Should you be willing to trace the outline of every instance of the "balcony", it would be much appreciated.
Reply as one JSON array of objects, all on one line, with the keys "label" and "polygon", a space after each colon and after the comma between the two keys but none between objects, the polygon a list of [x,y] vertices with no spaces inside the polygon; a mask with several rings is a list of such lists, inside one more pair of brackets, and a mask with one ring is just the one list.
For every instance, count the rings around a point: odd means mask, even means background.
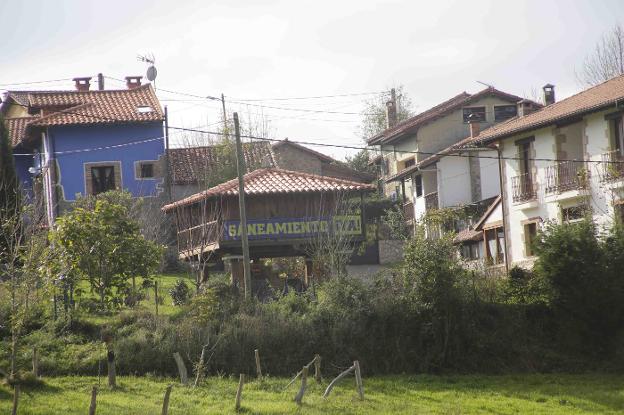
[{"label": "balcony", "polygon": [[437,209],[438,209],[438,192],[431,192],[433,193],[426,194],[425,197],[425,207],[426,211]]},{"label": "balcony", "polygon": [[217,221],[212,221],[210,222],[182,230],[178,232],[178,251],[181,253],[190,253],[196,251],[201,253],[209,246],[219,241],[221,229]]},{"label": "balcony", "polygon": [[586,189],[588,185],[589,174],[589,170],[586,162],[582,161],[564,161],[566,162],[557,163],[546,168],[546,183],[545,190],[546,194],[560,193],[572,190]]},{"label": "balcony", "polygon": [[403,204],[403,213],[405,221],[408,222],[413,221],[414,217],[414,207],[413,202],[409,201]]},{"label": "balcony", "polygon": [[624,156],[620,150],[616,150],[606,153],[602,154],[602,162],[603,170],[602,181],[612,181],[624,178]]},{"label": "balcony", "polygon": [[536,185],[534,179],[532,175],[528,173],[520,175],[511,178],[512,188],[512,199],[514,203],[520,203],[530,201],[536,199],[537,195],[536,190]]}]

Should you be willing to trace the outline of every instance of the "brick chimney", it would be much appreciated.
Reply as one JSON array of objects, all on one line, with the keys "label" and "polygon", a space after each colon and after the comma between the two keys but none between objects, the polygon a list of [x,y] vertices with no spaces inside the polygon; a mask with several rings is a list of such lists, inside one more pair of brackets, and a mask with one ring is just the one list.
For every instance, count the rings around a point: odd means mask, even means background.
[{"label": "brick chimney", "polygon": [[142,76],[127,76],[125,77],[126,81],[126,84],[128,89],[133,89],[137,88],[141,86],[141,82]]},{"label": "brick chimney", "polygon": [[517,103],[517,114],[520,118],[521,117],[528,115],[536,110],[535,106],[533,102],[527,99],[523,99]]},{"label": "brick chimney", "polygon": [[548,106],[556,102],[555,95],[555,86],[551,84],[547,84],[543,86],[543,95],[544,105]]},{"label": "brick chimney", "polygon": [[477,137],[480,133],[480,123],[476,116],[476,114],[471,114],[468,116],[470,133],[470,137],[473,138]]},{"label": "brick chimney", "polygon": [[75,87],[77,91],[82,91],[80,92],[89,91],[90,87],[90,83],[91,77],[77,77],[72,79],[75,83]]}]

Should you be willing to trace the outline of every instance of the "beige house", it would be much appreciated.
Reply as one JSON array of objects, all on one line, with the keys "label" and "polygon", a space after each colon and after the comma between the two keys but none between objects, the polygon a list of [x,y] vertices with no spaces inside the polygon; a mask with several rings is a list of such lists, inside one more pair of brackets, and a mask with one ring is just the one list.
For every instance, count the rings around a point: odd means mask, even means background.
[{"label": "beige house", "polygon": [[[464,92],[444,102],[384,131],[368,140],[368,145],[376,147],[380,156],[379,161],[385,196],[403,200],[405,216],[411,221],[415,216],[415,201],[420,198],[430,208],[438,208],[438,193],[437,174],[433,168],[428,171],[420,171],[419,164],[432,155],[459,142],[469,134],[469,121],[477,122],[481,130],[517,115],[517,104],[523,98],[500,91],[491,86],[475,94]],[[479,181],[478,168],[473,179]]]}]

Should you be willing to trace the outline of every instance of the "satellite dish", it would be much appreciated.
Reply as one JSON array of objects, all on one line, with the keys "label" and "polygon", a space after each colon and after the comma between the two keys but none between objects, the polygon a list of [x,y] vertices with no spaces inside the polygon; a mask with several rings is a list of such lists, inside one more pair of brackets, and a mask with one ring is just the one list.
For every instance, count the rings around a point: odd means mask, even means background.
[{"label": "satellite dish", "polygon": [[157,70],[155,66],[154,65],[150,65],[147,70],[146,76],[149,81],[152,82],[156,79],[157,75]]}]

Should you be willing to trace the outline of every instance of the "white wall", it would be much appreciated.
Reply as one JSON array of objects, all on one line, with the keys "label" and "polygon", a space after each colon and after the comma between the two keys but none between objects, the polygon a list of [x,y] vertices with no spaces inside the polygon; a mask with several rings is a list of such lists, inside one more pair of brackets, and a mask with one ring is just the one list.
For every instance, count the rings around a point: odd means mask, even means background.
[{"label": "white wall", "polygon": [[481,196],[482,199],[486,199],[500,195],[500,181],[499,164],[496,151],[487,151],[483,152],[479,152],[477,155],[491,158],[482,158],[479,160],[480,174]]},{"label": "white wall", "polygon": [[[437,164],[438,180],[438,195],[440,208],[458,206],[471,203],[471,178],[469,168],[469,159],[466,157],[460,157],[448,156],[440,159]],[[434,168],[433,165],[428,168]]]}]

